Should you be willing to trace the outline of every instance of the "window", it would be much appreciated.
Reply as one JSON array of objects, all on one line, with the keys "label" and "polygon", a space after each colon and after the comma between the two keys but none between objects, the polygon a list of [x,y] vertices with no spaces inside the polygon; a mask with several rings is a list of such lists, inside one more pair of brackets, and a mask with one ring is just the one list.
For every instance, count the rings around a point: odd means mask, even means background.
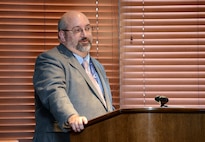
[{"label": "window", "polygon": [[168,106],[177,107],[205,107],[205,36],[205,24],[204,17],[205,3],[201,0],[124,0],[120,0],[120,82],[121,86],[120,91],[121,94],[120,99],[121,103],[120,104],[121,108],[126,108],[159,106],[154,99],[157,95],[166,96],[169,98]]}]

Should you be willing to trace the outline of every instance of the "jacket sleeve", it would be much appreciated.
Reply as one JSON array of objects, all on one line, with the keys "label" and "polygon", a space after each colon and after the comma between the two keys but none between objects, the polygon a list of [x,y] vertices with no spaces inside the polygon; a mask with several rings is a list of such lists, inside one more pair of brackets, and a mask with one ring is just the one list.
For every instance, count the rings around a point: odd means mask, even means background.
[{"label": "jacket sleeve", "polygon": [[78,114],[76,110],[74,108],[68,96],[67,92],[66,83],[68,83],[65,79],[65,69],[62,63],[58,60],[55,60],[59,58],[57,57],[51,56],[51,55],[47,53],[43,53],[38,57],[36,61],[35,70],[33,78],[33,82],[36,94],[37,94],[42,104],[53,116],[58,123],[60,127],[63,131],[68,131],[65,128],[68,117],[69,117],[73,114]]}]

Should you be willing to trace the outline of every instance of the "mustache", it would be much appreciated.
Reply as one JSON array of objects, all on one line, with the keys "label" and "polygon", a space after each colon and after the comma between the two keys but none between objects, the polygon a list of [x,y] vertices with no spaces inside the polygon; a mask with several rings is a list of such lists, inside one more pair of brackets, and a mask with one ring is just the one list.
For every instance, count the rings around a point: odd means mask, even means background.
[{"label": "mustache", "polygon": [[90,39],[86,37],[81,38],[79,41],[89,41],[90,43]]},{"label": "mustache", "polygon": [[87,40],[88,38],[87,37],[84,37],[80,40]]}]

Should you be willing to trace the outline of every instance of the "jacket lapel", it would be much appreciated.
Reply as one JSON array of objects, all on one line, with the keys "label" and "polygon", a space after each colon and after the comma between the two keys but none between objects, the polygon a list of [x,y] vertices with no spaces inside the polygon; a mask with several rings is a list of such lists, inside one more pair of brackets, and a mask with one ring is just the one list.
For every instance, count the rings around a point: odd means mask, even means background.
[{"label": "jacket lapel", "polygon": [[97,65],[97,64],[94,60],[93,61],[91,57],[91,59],[93,64],[95,69],[96,69],[96,71],[98,74],[101,81],[103,90],[104,90],[105,100],[107,106],[108,107],[104,106],[108,111],[113,109],[112,108],[112,107],[108,93],[108,90],[107,85],[105,79],[107,78],[103,77],[104,72],[103,74],[102,70],[100,70],[100,69]]}]

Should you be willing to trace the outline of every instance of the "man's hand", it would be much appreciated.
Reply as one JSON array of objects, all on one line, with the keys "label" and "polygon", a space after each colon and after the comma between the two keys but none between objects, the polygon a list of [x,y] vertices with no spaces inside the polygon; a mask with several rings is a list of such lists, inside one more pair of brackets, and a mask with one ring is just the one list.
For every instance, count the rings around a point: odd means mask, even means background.
[{"label": "man's hand", "polygon": [[80,131],[84,129],[84,125],[88,123],[88,121],[86,117],[84,116],[73,115],[68,118],[68,122],[72,128],[74,132],[82,132]]}]

